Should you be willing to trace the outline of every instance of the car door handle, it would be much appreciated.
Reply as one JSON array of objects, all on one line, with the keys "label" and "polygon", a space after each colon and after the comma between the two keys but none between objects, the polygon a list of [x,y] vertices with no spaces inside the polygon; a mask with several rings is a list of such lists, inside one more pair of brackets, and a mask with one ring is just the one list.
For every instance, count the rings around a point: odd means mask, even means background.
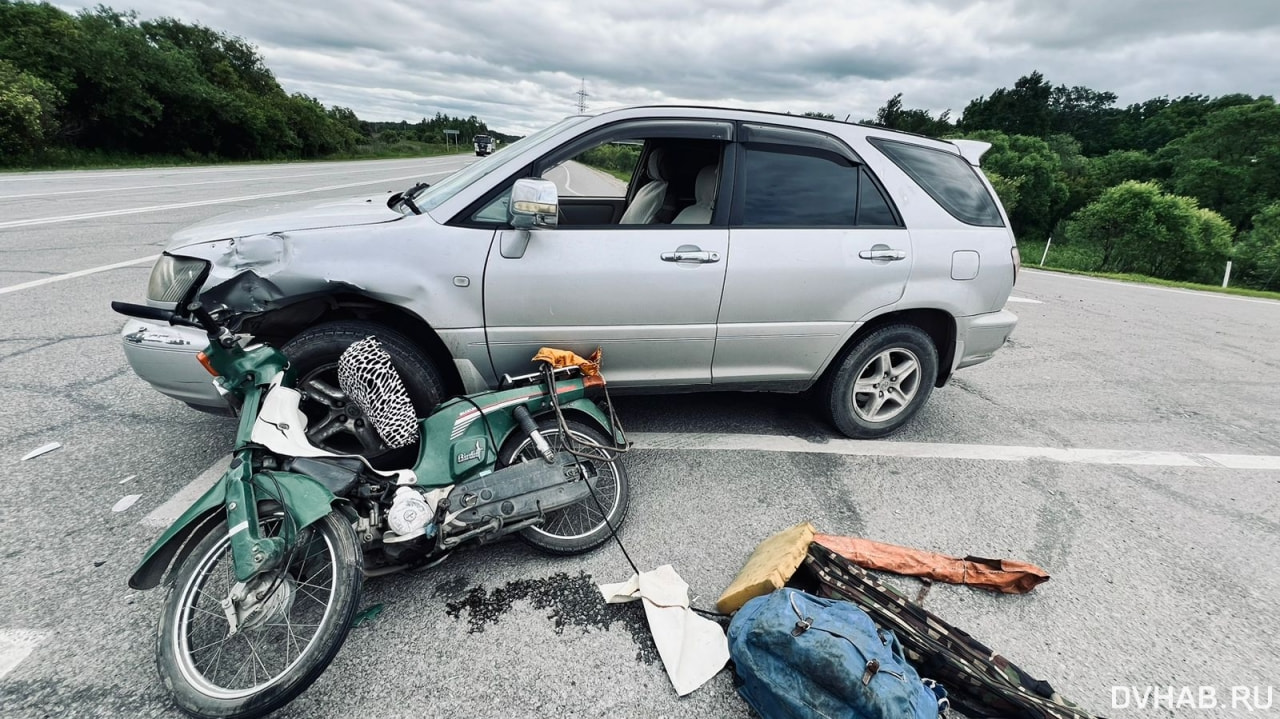
[{"label": "car door handle", "polygon": [[863,250],[858,253],[859,258],[867,260],[894,261],[906,259],[906,252],[901,250],[893,249],[883,245],[878,245],[868,250]]},{"label": "car door handle", "polygon": [[673,262],[714,263],[720,261],[720,253],[712,251],[692,250],[681,249],[674,251],[661,253],[660,257],[663,261]]}]

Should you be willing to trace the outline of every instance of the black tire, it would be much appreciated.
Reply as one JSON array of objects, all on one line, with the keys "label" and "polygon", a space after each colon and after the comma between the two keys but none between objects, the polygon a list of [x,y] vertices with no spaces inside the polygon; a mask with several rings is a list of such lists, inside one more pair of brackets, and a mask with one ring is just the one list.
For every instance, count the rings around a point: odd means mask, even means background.
[{"label": "black tire", "polygon": [[[298,389],[305,395],[301,407],[308,419],[308,436],[316,446],[340,454],[360,454],[380,465],[411,463],[417,452],[417,443],[397,450],[388,448],[371,425],[360,418],[351,416],[337,380],[337,362],[342,353],[354,342],[374,335],[389,354],[408,391],[418,417],[426,417],[444,397],[443,383],[435,366],[407,337],[387,326],[365,321],[335,321],[309,327],[281,347],[297,371]],[[324,436],[330,426],[337,428],[334,434]]]},{"label": "black tire", "polygon": [[878,329],[860,340],[848,351],[826,383],[826,401],[831,419],[840,432],[851,438],[867,439],[887,436],[911,419],[927,401],[936,381],[938,369],[937,351],[929,335],[914,325],[899,324]]},{"label": "black tire", "polygon": [[[598,547],[611,537],[610,524],[614,531],[620,529],[629,508],[629,476],[619,457],[606,461],[604,451],[578,448],[600,459],[582,460],[589,474],[596,478],[593,496],[566,508],[547,513],[544,523],[521,531],[518,536],[527,543],[547,553],[558,555],[579,554]],[[499,465],[504,466],[521,461],[543,461],[526,435],[518,430],[504,444],[499,456]],[[606,447],[613,447],[613,441],[596,427],[571,419],[565,418],[571,437]],[[539,430],[550,445],[560,452],[563,445],[561,430],[555,418],[544,418],[538,421]]]},{"label": "black tire", "polygon": [[[361,551],[352,527],[337,511],[304,529],[283,579],[265,601],[279,596],[282,606],[233,636],[227,636],[229,624],[219,603],[234,585],[228,528],[224,520],[202,539],[180,569],[168,592],[159,622],[157,641],[157,669],[179,708],[192,716],[240,719],[263,716],[289,703],[319,677],[342,646],[359,605],[363,572]],[[264,505],[260,512],[260,528],[266,537],[277,533],[285,520],[281,512]],[[250,590],[267,589],[280,573],[251,584]],[[294,628],[315,625],[314,634],[300,637]],[[268,678],[258,681],[258,666]],[[290,660],[290,649],[297,649],[297,656]]]}]

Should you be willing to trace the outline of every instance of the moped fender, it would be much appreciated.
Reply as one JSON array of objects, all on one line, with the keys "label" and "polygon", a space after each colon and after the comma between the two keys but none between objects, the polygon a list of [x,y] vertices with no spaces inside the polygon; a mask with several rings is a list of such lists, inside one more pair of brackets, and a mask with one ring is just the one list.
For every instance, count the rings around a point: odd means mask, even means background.
[{"label": "moped fender", "polygon": [[[619,429],[613,427],[607,415],[592,400],[585,398],[580,398],[576,400],[560,403],[562,410],[568,413],[577,413],[586,417],[596,424],[605,435],[612,437],[616,445],[620,447],[625,444],[625,437]],[[538,417],[544,416],[548,413],[540,413]]]},{"label": "moped fender", "polygon": [[[190,507],[154,542],[128,581],[131,589],[142,590],[154,588],[162,582],[171,567],[179,567],[200,540],[208,534],[225,515],[225,504],[227,475],[225,475]],[[281,500],[297,523],[299,529],[310,525],[328,514],[337,498],[322,484],[309,476],[290,472],[273,471],[252,476],[252,493],[256,501],[262,499]]]}]

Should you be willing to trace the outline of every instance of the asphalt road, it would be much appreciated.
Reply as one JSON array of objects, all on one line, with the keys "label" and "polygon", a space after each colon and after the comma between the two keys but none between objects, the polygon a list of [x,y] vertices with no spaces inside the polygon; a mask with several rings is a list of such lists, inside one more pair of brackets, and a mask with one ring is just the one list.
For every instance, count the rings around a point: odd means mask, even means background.
[{"label": "asphalt road", "polygon": [[[856,535],[953,554],[1024,559],[1042,565],[1054,579],[1025,596],[998,596],[963,587],[934,586],[924,605],[1098,714],[1109,716],[1268,716],[1232,700],[1232,687],[1280,694],[1280,435],[1280,304],[1024,271],[1010,306],[1022,319],[1010,343],[991,362],[966,370],[933,397],[916,421],[888,442],[856,443],[839,439],[802,397],[732,394],[619,399],[620,416],[642,446],[627,457],[633,483],[632,511],[621,537],[642,569],[671,563],[691,586],[697,606],[709,607],[760,539],[805,519],[829,533]],[[146,262],[12,291],[5,288],[154,255],[171,231],[222,211],[283,201],[395,190],[471,161],[462,157],[404,161],[0,175],[0,567],[0,715],[7,717],[176,717],[154,670],[152,642],[161,593],[129,591],[126,577],[159,530],[141,522],[223,454],[234,425],[162,398],[134,377],[123,360],[109,299],[140,299],[150,265]],[[745,717],[727,670],[687,698],[677,698],[655,656],[638,606],[602,607],[593,584],[625,580],[632,572],[615,546],[578,558],[546,558],[516,541],[458,554],[427,574],[369,580],[364,602],[385,607],[375,622],[356,628],[326,674],[279,717],[542,716]],[[1138,694],[1152,686],[1176,691],[1159,710],[1137,708]],[[1188,687],[1198,699],[1211,686],[1217,707],[1168,709]],[[63,448],[24,462],[26,452],[56,440]],[[121,498],[136,494],[136,504],[113,512]],[[890,581],[915,595],[914,580]]]}]

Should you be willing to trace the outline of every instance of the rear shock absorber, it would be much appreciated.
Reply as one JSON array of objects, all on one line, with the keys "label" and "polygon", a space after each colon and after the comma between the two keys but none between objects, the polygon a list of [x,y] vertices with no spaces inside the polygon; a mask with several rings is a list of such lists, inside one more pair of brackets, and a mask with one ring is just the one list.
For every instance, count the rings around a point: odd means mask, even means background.
[{"label": "rear shock absorber", "polygon": [[536,448],[548,463],[555,463],[555,453],[542,435],[526,407],[518,406],[513,410],[513,415],[520,426],[532,440]]}]

